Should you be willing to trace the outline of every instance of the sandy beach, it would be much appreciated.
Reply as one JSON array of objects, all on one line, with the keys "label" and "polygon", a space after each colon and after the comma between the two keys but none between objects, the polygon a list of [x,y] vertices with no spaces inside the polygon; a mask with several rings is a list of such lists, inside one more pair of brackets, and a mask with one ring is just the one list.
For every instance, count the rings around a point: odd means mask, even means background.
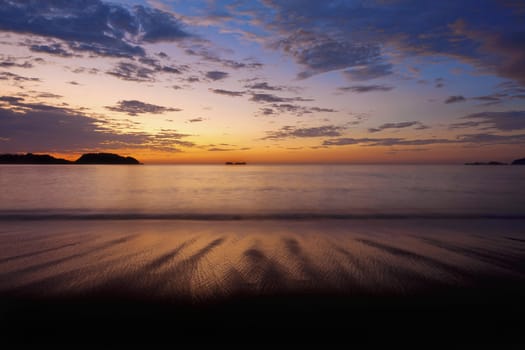
[{"label": "sandy beach", "polygon": [[291,339],[300,334],[310,339],[329,342],[339,340],[348,332],[355,335],[351,340],[382,341],[369,333],[382,332],[390,337],[402,337],[404,327],[409,325],[418,332],[411,331],[412,339],[425,336],[458,337],[468,342],[486,338],[493,341],[523,341],[518,329],[525,323],[518,315],[524,311],[525,271],[525,234],[523,220],[390,220],[186,221],[182,220],[138,220],[4,221],[0,230],[0,293],[2,297],[2,324],[15,341],[63,340],[69,336],[97,336],[130,332],[141,324],[137,337],[145,341],[157,341],[174,331],[187,340],[208,341],[227,338],[228,330],[242,330],[235,339],[241,341],[250,335],[262,337],[265,331]]}]

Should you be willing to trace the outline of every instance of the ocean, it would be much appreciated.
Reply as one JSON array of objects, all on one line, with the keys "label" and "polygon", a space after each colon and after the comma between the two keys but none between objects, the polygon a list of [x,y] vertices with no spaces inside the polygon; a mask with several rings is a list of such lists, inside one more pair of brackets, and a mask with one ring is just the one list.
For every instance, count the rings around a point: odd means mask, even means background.
[{"label": "ocean", "polygon": [[514,166],[406,165],[259,165],[234,166],[214,165],[145,165],[141,166],[95,165],[5,165],[0,167],[0,218],[42,218],[46,217],[65,218],[112,218],[129,219],[152,218],[181,219],[241,219],[246,218],[285,219],[347,218],[371,217],[468,217],[525,217],[525,167]]},{"label": "ocean", "polygon": [[401,165],[143,165],[139,166],[99,165],[1,165],[0,174],[0,326],[9,341],[50,342],[143,342],[147,343],[252,342],[330,343],[337,342],[450,342],[524,342],[525,321],[525,166]]}]

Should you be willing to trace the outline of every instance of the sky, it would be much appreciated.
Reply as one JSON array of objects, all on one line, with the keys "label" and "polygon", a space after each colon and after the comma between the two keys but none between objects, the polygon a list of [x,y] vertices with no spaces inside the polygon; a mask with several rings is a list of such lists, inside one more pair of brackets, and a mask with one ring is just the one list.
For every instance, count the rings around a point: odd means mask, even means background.
[{"label": "sky", "polygon": [[208,0],[144,0],[124,1],[68,0],[24,1],[0,0],[0,153],[48,153],[71,159],[87,152],[110,152],[134,156],[144,163],[214,163],[234,160],[255,163],[460,163],[470,161],[508,161],[525,157],[525,2],[521,0],[339,0],[335,1],[291,0],[218,1]]}]

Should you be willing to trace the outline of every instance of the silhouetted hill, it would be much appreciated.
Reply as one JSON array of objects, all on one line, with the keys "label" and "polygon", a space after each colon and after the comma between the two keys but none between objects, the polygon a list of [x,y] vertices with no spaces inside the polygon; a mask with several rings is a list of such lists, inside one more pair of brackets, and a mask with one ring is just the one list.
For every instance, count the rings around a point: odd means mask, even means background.
[{"label": "silhouetted hill", "polygon": [[29,153],[25,154],[0,154],[0,164],[70,164],[73,162],[63,159],[54,157],[46,154],[40,155]]},{"label": "silhouetted hill", "polygon": [[521,158],[523,159],[518,159],[513,161],[511,164],[514,165],[525,165],[525,158]]},{"label": "silhouetted hill", "polygon": [[116,154],[108,153],[86,153],[88,154],[83,154],[80,158],[75,161],[75,164],[140,164],[139,161],[132,157],[124,157]]}]

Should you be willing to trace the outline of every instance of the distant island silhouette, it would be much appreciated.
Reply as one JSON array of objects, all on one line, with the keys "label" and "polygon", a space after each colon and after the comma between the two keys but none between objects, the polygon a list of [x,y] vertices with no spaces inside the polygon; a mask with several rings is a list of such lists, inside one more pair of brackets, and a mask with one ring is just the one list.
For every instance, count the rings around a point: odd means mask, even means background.
[{"label": "distant island silhouette", "polygon": [[127,164],[132,165],[137,164],[141,164],[138,160],[132,157],[124,157],[117,154],[109,153],[88,153],[84,154],[75,161],[72,161],[60,158],[56,158],[47,154],[39,154],[28,153],[24,154],[0,154],[0,164]]},{"label": "distant island silhouette", "polygon": [[[469,162],[463,164],[465,165],[509,165],[509,163],[500,162],[496,161],[491,161],[487,162]],[[511,162],[510,165],[525,165],[525,158],[520,158],[522,159],[517,159]]]},{"label": "distant island silhouette", "polygon": [[248,163],[244,162],[233,162],[229,161],[224,163],[226,164],[224,165],[245,165]]}]

